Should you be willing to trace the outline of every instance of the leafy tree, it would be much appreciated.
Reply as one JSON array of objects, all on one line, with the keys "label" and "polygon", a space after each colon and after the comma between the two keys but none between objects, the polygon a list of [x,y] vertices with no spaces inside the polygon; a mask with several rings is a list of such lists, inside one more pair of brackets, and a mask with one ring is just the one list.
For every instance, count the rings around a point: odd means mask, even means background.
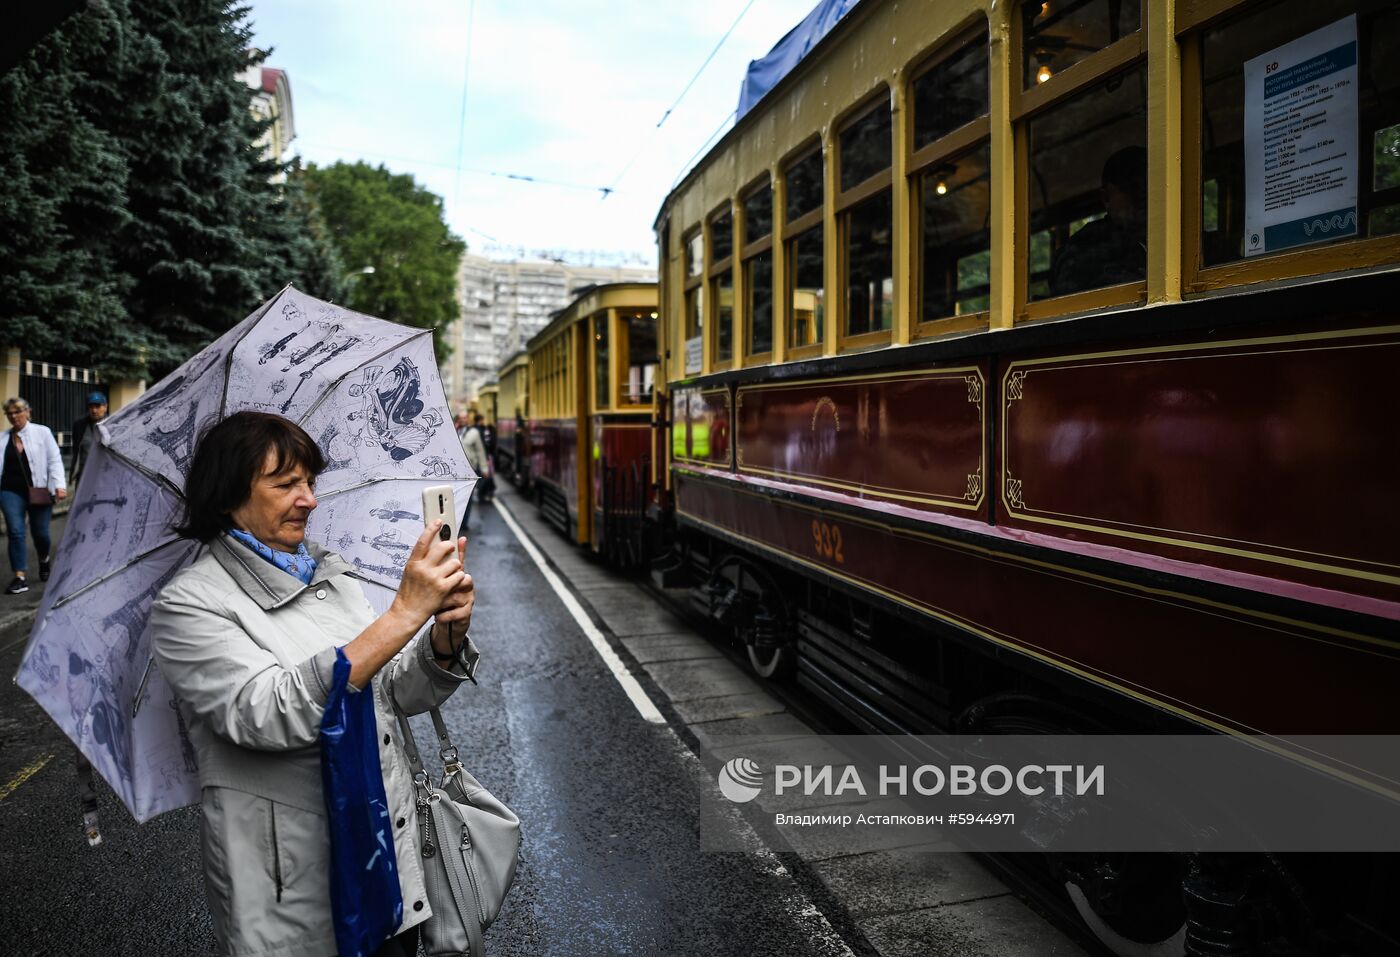
[{"label": "leafy tree", "polygon": [[[466,245],[450,231],[443,218],[442,199],[417,184],[411,176],[392,173],[382,166],[339,162],[328,167],[309,166],[305,174],[310,193],[319,204],[341,258],[350,271],[351,286],[347,300],[349,307],[396,322],[441,332],[459,313],[455,297],[456,273]],[[435,335],[439,359],[446,358],[445,336]]]}]

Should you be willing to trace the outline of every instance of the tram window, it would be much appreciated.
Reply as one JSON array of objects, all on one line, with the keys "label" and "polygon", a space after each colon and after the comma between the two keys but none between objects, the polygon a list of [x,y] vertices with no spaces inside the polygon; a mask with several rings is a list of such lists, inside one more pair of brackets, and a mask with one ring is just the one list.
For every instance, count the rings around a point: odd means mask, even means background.
[{"label": "tram window", "polygon": [[752,243],[770,234],[772,229],[772,191],[770,186],[765,185],[744,199],[744,243]]},{"label": "tram window", "polygon": [[1140,65],[1094,85],[1041,113],[1029,122],[1030,158],[1030,226],[1032,234],[1047,232],[1051,254],[1048,271],[1029,264],[1028,293],[1031,300],[1144,281],[1146,269],[1146,66]]},{"label": "tram window", "polygon": [[595,372],[595,404],[598,409],[605,409],[611,407],[609,356],[609,318],[607,312],[593,317]]},{"label": "tram window", "polygon": [[922,305],[921,322],[986,310],[989,306],[990,275],[990,145],[985,144],[973,152],[930,169],[920,176],[922,249],[921,274]]},{"label": "tram window", "polygon": [[823,228],[818,226],[787,241],[787,260],[790,272],[789,287],[790,318],[788,323],[787,344],[790,349],[822,343],[824,334]]},{"label": "tram window", "polygon": [[711,220],[710,226],[710,237],[712,262],[717,264],[731,256],[733,249],[733,223],[732,214],[727,211]]},{"label": "tram window", "polygon": [[716,313],[715,317],[716,325],[715,360],[721,362],[729,361],[733,355],[733,318],[734,288],[732,272],[726,271],[711,280],[711,294],[714,298]]},{"label": "tram window", "polygon": [[748,333],[747,352],[751,355],[758,355],[770,352],[772,348],[772,296],[773,292],[772,277],[773,266],[771,252],[762,252],[745,260],[745,294],[747,299]]},{"label": "tram window", "polygon": [[794,220],[805,214],[822,206],[824,196],[822,158],[821,150],[817,150],[789,168],[786,174],[786,214],[788,222]]},{"label": "tram window", "polygon": [[878,173],[890,168],[892,136],[891,115],[888,103],[882,100],[880,104],[842,131],[840,135],[840,187],[843,191],[858,185]]},{"label": "tram window", "polygon": [[[1286,0],[1252,9],[1247,15],[1203,32],[1201,43],[1202,92],[1201,182],[1216,182],[1217,230],[1208,230],[1202,222],[1200,259],[1206,267],[1245,259],[1247,194],[1244,144],[1245,62],[1353,14],[1357,14],[1358,81],[1354,86],[1358,112],[1357,200],[1355,229],[1305,243],[1309,246],[1400,232],[1400,107],[1400,62],[1394,54],[1400,47],[1400,8],[1391,0],[1348,0],[1325,4],[1304,0]],[[1209,211],[1210,197],[1202,196],[1203,221]]]},{"label": "tram window", "polygon": [[704,257],[703,234],[698,228],[683,240],[685,255],[685,276],[683,300],[681,359],[680,363],[683,375],[702,372],[702,365],[695,362],[691,345],[694,340],[701,338],[704,328]]},{"label": "tram window", "polygon": [[711,262],[709,283],[711,299],[714,305],[715,336],[713,358],[715,362],[725,363],[733,358],[733,279],[732,258],[734,243],[734,225],[732,211],[727,209],[710,221]]},{"label": "tram window", "polygon": [[986,33],[982,31],[979,36],[917,78],[913,84],[914,114],[914,148],[918,149],[965,125],[989,112],[988,49]]},{"label": "tram window", "polygon": [[1141,0],[1027,0],[1021,6],[1024,86],[1029,89],[1122,38],[1137,31],[1141,24]]},{"label": "tram window", "polygon": [[626,360],[627,376],[625,398],[626,403],[632,405],[650,404],[652,398],[657,360],[657,330],[656,321],[650,313],[633,313],[626,318]]},{"label": "tram window", "polygon": [[843,230],[846,240],[846,334],[850,336],[891,329],[892,316],[893,277],[892,262],[892,213],[890,191],[884,190],[871,199],[857,205],[843,214]]},{"label": "tram window", "polygon": [[689,340],[700,336],[703,330],[703,286],[698,285],[686,291],[685,298],[685,339]]},{"label": "tram window", "polygon": [[704,249],[702,233],[697,229],[695,233],[685,240],[685,256],[686,278],[699,277],[703,271]]}]

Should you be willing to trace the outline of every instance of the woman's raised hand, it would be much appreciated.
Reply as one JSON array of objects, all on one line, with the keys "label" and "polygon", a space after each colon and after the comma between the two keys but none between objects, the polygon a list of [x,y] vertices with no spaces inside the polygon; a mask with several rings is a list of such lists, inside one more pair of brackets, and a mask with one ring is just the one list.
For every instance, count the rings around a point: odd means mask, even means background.
[{"label": "woman's raised hand", "polygon": [[402,574],[401,582],[394,602],[418,627],[446,605],[448,597],[463,584],[466,578],[457,540],[440,540],[441,521],[436,521],[427,526],[414,545]]}]

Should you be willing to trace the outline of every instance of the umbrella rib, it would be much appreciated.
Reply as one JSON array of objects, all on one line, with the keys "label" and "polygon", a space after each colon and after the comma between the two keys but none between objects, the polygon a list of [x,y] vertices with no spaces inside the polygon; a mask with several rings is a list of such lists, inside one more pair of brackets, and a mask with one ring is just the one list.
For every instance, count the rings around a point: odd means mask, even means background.
[{"label": "umbrella rib", "polygon": [[296,422],[297,426],[302,426],[334,392],[343,381],[356,371],[392,352],[409,344],[425,335],[431,336],[433,330],[423,330],[397,342],[375,355],[363,360],[356,366],[348,370],[339,377],[321,394],[304,414]]},{"label": "umbrella rib", "polygon": [[104,445],[105,450],[119,460],[139,473],[157,483],[165,486],[180,499],[184,499],[183,491],[179,488],[167,477],[152,470],[109,445]]},{"label": "umbrella rib", "polygon": [[323,492],[317,494],[318,499],[325,499],[361,489],[373,485],[386,482],[401,481],[419,482],[424,483],[432,481],[436,478],[440,478],[444,481],[455,481],[462,482],[471,481],[471,476],[451,476],[429,477],[405,476],[386,476],[370,479],[344,488]]},{"label": "umbrella rib", "polygon": [[73,592],[56,601],[50,610],[56,610],[80,595],[117,575],[146,558],[183,540],[177,537],[166,541],[136,556],[117,568],[84,585]]},{"label": "umbrella rib", "polygon": [[224,376],[221,392],[221,398],[218,417],[221,421],[226,415],[228,394],[231,369],[234,355],[243,342],[258,324],[261,319],[270,311],[273,304],[293,285],[289,282],[273,297],[266,302],[260,310],[256,312],[248,323],[248,327],[228,351],[224,358]]}]

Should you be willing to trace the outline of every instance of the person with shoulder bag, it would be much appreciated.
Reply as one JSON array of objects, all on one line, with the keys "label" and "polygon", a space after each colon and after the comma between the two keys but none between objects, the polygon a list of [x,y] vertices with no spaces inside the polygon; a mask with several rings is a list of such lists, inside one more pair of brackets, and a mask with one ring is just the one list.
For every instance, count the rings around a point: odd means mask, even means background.
[{"label": "person with shoulder bag", "polygon": [[[434,831],[418,799],[425,782],[400,715],[433,712],[470,679],[479,656],[467,635],[476,589],[464,566],[466,539],[439,540],[441,521],[429,525],[414,544],[391,608],[376,617],[345,559],[304,540],[307,521],[317,504],[313,483],[326,462],[311,437],[290,420],[260,412],[239,412],[216,424],[198,443],[186,482],[186,517],[179,534],[204,543],[201,555],[162,590],[151,609],[151,642],[156,663],[171,686],[197,758],[200,779],[205,885],[220,955],[412,957],[424,926],[457,919],[441,912],[455,903],[442,894],[423,835]],[[334,808],[371,806],[358,795],[331,793],[327,728],[350,700],[371,722],[352,725],[370,752],[382,829],[390,832],[377,866],[393,880],[392,919],[364,951],[343,949],[344,847],[336,839],[346,828]],[[381,920],[385,902],[369,898],[363,904]]]},{"label": "person with shoulder bag", "polygon": [[60,450],[51,429],[30,421],[32,409],[26,399],[14,397],[7,400],[4,409],[11,428],[0,435],[0,507],[5,517],[8,537],[8,556],[14,578],[4,592],[10,595],[28,592],[27,570],[26,519],[32,527],[33,538],[39,557],[40,581],[48,581],[51,564],[50,525],[54,502],[66,497],[66,481]]}]

